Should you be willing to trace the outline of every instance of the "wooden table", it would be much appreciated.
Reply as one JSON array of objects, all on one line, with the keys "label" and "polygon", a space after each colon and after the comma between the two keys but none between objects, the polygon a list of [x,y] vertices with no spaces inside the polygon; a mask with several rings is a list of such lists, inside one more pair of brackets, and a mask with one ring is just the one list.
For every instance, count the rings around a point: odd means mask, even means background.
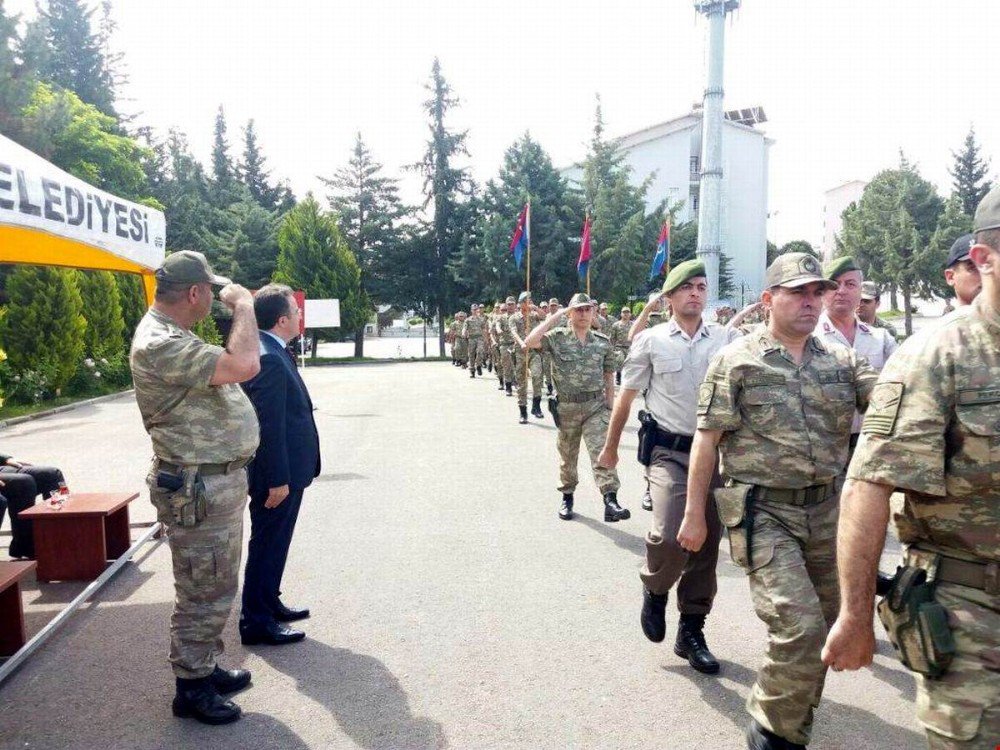
[{"label": "wooden table", "polygon": [[128,505],[139,493],[73,493],[58,511],[43,502],[21,512],[18,517],[33,521],[33,532],[37,565],[37,578],[41,583],[56,580],[94,580],[105,570],[107,560],[119,558],[131,545]]},{"label": "wooden table", "polygon": [[36,567],[35,561],[0,561],[0,657],[9,657],[16,653],[26,642],[26,636],[20,585],[20,579]]}]

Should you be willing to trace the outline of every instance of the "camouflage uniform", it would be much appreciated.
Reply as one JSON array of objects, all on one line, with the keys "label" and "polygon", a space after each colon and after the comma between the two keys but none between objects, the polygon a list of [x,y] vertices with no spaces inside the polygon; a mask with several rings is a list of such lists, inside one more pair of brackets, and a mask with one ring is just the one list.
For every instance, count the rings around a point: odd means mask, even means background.
[{"label": "camouflage uniform", "polygon": [[934,597],[947,609],[957,652],[945,676],[932,680],[917,674],[917,717],[926,729],[931,750],[992,750],[1000,740],[1000,583],[995,573],[1000,557],[1000,316],[979,296],[965,314],[955,314],[904,342],[887,364],[871,398],[871,405],[862,427],[862,438],[848,472],[850,478],[896,487],[905,493],[904,509],[893,517],[909,564],[927,567],[939,557],[973,562],[972,570],[981,570],[985,585],[961,585],[949,581],[943,566],[939,569]]},{"label": "camouflage uniform", "polygon": [[609,419],[609,411],[605,399],[605,374],[614,371],[614,354],[608,337],[590,330],[582,344],[571,326],[553,328],[542,337],[542,351],[548,351],[552,355],[554,383],[557,391],[559,421],[557,444],[560,457],[560,492],[566,494],[573,493],[578,482],[577,468],[580,439],[584,440],[589,454],[595,481],[602,494],[617,492],[620,484],[616,470],[599,467],[597,460],[605,440]]},{"label": "camouflage uniform", "polygon": [[[517,311],[507,319],[507,325],[511,334],[513,357],[513,373],[517,388],[518,405],[526,405],[528,385],[525,375],[525,353],[516,343],[514,332],[523,341],[527,336],[542,320],[540,316],[533,311],[529,311],[528,326],[525,325],[525,318],[521,311]],[[542,359],[538,351],[533,349],[528,352],[527,368],[531,383],[533,396],[539,399],[542,395]]]},{"label": "camouflage uniform", "polygon": [[627,322],[620,319],[611,325],[608,335],[611,342],[615,350],[615,370],[620,373],[623,364],[628,355],[630,349],[631,343],[628,338],[628,334],[633,322],[631,319]]},{"label": "camouflage uniform", "polygon": [[482,367],[485,360],[485,349],[483,336],[485,332],[486,324],[485,318],[479,315],[472,315],[463,323],[462,334],[467,342],[467,354],[470,367]]},{"label": "camouflage uniform", "polygon": [[[151,436],[155,457],[147,478],[151,499],[166,530],[172,556],[176,599],[170,625],[171,644],[169,657],[177,678],[196,679],[210,675],[223,648],[221,637],[237,588],[242,542],[243,515],[247,499],[247,476],[242,467],[253,455],[259,443],[259,426],[253,406],[238,384],[209,386],[223,348],[207,344],[162,313],[150,309],[138,324],[132,344],[130,362],[135,384],[135,396],[147,431]],[[156,476],[164,462],[175,466],[200,467],[207,499],[207,516],[193,527],[176,525],[169,503],[172,493],[157,486]],[[223,470],[222,465],[233,463],[229,472]]]},{"label": "camouflage uniform", "polygon": [[647,328],[651,328],[660,324],[668,322],[671,318],[670,314],[664,311],[654,311],[649,314],[647,321]]},{"label": "camouflage uniform", "polygon": [[464,365],[468,362],[468,340],[464,335],[463,331],[464,325],[464,320],[455,320],[452,324],[451,329],[453,340],[453,353],[456,359]]},{"label": "camouflage uniform", "polygon": [[880,328],[886,330],[894,339],[898,339],[899,337],[897,330],[892,324],[876,315],[873,324],[876,328]]},{"label": "camouflage uniform", "polygon": [[502,313],[498,316],[495,328],[499,344],[500,356],[503,378],[506,383],[512,383],[514,378],[513,368],[513,355],[512,350],[514,346],[514,341],[513,336],[508,325],[508,319],[510,315],[506,313]]},{"label": "camouflage uniform", "polygon": [[[698,429],[721,431],[721,472],[729,485],[755,485],[748,574],[755,611],[768,628],[768,653],[746,704],[750,715],[766,729],[790,741],[805,744],[809,742],[814,708],[819,704],[826,671],[819,657],[828,628],[838,616],[839,598],[835,556],[838,503],[832,484],[846,463],[851,425],[855,409],[864,410],[878,374],[851,350],[810,337],[805,345],[801,366],[766,329],[727,345],[710,364],[698,397]],[[734,559],[739,556],[730,531]]]}]

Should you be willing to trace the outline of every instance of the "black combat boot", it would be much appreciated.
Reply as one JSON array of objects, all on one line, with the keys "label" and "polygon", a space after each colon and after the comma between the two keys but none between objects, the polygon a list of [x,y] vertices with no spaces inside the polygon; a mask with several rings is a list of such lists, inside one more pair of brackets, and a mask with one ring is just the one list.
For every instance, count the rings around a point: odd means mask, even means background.
[{"label": "black combat boot", "polygon": [[621,385],[621,371],[616,371],[616,375],[615,382],[616,385]]},{"label": "black combat boot", "polygon": [[664,641],[666,631],[665,622],[665,610],[668,599],[668,594],[655,594],[643,587],[643,603],[640,616],[640,622],[643,633],[651,641],[657,643]]},{"label": "black combat boot", "polygon": [[487,363],[487,367],[488,371],[492,373],[493,371],[493,364],[491,359]]},{"label": "black combat boot", "polygon": [[621,507],[618,503],[615,492],[609,492],[604,494],[604,498],[605,509],[604,518],[605,522],[614,522],[629,519],[631,515],[629,510]]},{"label": "black combat boot", "polygon": [[482,377],[483,373],[483,369],[481,365],[478,365],[476,369],[478,376]]},{"label": "black combat boot", "polygon": [[172,705],[172,711],[175,716],[185,718],[193,718],[204,724],[217,725],[230,723],[240,718],[241,710],[237,705],[221,697],[212,682],[210,677],[198,679],[187,679],[177,678],[177,689]]},{"label": "black combat boot", "polygon": [[686,658],[691,666],[696,670],[705,674],[718,674],[720,666],[718,662],[707,647],[703,632],[705,615],[697,614],[682,614],[680,617],[677,635],[674,647],[674,653],[682,658]]},{"label": "black combat boot", "polygon": [[505,387],[504,385],[504,381],[503,376],[499,377],[499,383],[498,390],[503,391]]},{"label": "black combat boot", "polygon": [[211,683],[219,694],[226,694],[236,692],[248,686],[251,681],[251,673],[247,670],[236,669],[226,670],[217,665],[209,678]]},{"label": "black combat boot", "polygon": [[652,511],[653,508],[651,496],[648,486],[644,493],[642,500],[642,509],[648,511]]},{"label": "black combat boot", "polygon": [[519,405],[519,411],[520,415],[519,420],[519,424],[525,424],[528,422],[527,405]]},{"label": "black combat boot", "polygon": [[752,718],[746,729],[747,750],[805,750],[805,745],[791,742],[767,730]]},{"label": "black combat boot", "polygon": [[512,389],[513,385],[510,381],[505,383],[506,395],[509,396],[513,396]]},{"label": "black combat boot", "polygon": [[476,370],[475,368],[470,366],[469,369],[469,377],[471,378],[475,378],[476,376]]},{"label": "black combat boot", "polygon": [[547,383],[547,395],[551,396],[553,393],[553,386],[551,381]]},{"label": "black combat boot", "polygon": [[573,511],[574,497],[573,493],[563,493],[562,503],[558,514],[560,519],[565,520],[571,520],[573,517]]},{"label": "black combat boot", "polygon": [[535,397],[533,396],[532,400],[532,404],[531,415],[535,417],[541,419],[545,417],[541,410],[541,396]]}]

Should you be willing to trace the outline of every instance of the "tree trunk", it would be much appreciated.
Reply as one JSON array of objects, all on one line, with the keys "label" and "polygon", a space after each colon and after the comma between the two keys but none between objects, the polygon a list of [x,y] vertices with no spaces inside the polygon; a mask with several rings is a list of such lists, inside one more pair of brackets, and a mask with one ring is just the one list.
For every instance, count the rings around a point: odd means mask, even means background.
[{"label": "tree trunk", "polygon": [[908,285],[902,286],[902,291],[904,307],[904,315],[905,333],[907,337],[912,335],[911,297],[911,291]]},{"label": "tree trunk", "polygon": [[437,308],[437,316],[439,331],[438,335],[439,345],[439,356],[444,359],[446,355],[445,344],[445,334],[443,324],[444,317],[442,307],[440,303]]},{"label": "tree trunk", "polygon": [[312,347],[311,350],[310,358],[314,360],[317,356],[318,344],[318,331],[314,329],[311,334]]},{"label": "tree trunk", "polygon": [[364,343],[365,329],[363,325],[355,334],[354,344],[355,342],[354,355],[355,358],[363,358]]},{"label": "tree trunk", "polygon": [[894,283],[889,285],[890,297],[890,309],[893,311],[898,311],[899,309],[897,295],[897,288]]}]

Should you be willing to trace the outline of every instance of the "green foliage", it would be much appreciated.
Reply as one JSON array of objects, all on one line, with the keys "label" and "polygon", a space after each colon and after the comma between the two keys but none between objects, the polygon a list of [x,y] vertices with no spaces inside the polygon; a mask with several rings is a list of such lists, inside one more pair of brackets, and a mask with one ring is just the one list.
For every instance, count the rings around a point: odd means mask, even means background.
[{"label": "green foliage", "polygon": [[210,315],[195,324],[192,328],[192,332],[194,333],[207,343],[220,346],[223,344],[223,340],[213,316]]},{"label": "green foliage", "polygon": [[258,206],[267,211],[275,211],[281,196],[281,190],[271,185],[268,180],[269,174],[265,167],[266,160],[259,145],[253,119],[250,119],[244,129],[244,151],[238,169],[241,180],[249,192],[251,198]]},{"label": "green foliage", "polygon": [[990,164],[989,159],[984,159],[980,153],[980,148],[976,140],[974,128],[971,127],[959,152],[952,151],[954,163],[949,172],[953,179],[953,195],[958,198],[964,213],[969,216],[973,216],[979,203],[991,189],[991,182],[986,179]]},{"label": "green foliage", "polygon": [[21,111],[28,102],[34,87],[31,66],[25,62],[23,53],[19,56],[16,52],[17,48],[23,46],[17,35],[17,17],[8,17],[4,12],[0,3],[0,132],[19,141],[21,140]]},{"label": "green foliage", "polygon": [[83,307],[83,313],[86,320],[86,328],[84,334],[84,354],[88,357],[96,359],[106,358],[120,354],[125,350],[124,334],[125,324],[123,317],[120,294],[113,273],[105,271],[81,271],[77,276]]},{"label": "green foliage", "polygon": [[213,204],[217,207],[221,208],[229,205],[235,199],[235,168],[229,154],[229,143],[227,137],[227,127],[223,108],[220,104],[217,112],[214,128],[213,146],[211,155],[212,171],[211,195]]},{"label": "green foliage", "polygon": [[338,227],[334,216],[321,210],[319,204],[311,195],[285,215],[278,233],[279,253],[274,280],[305,291],[307,298],[320,299],[336,298],[340,300],[341,330],[354,331],[368,320],[371,304],[360,283],[360,270],[356,261]]},{"label": "green foliage", "polygon": [[122,335],[126,351],[129,348],[137,325],[146,311],[147,307],[143,285],[139,275],[119,273],[115,275],[124,326]]},{"label": "green foliage", "polygon": [[12,370],[23,375],[30,370],[40,372],[50,378],[49,382],[53,391],[57,391],[68,383],[82,359],[86,324],[76,271],[46,267],[19,266],[7,279],[8,309],[0,324],[0,340],[8,356]]},{"label": "green foliage", "polygon": [[269,283],[274,273],[279,249],[277,241],[277,232],[279,221],[275,214],[252,202],[243,202],[232,205],[230,212],[235,217],[236,229],[231,240],[233,257],[232,277],[235,281],[252,289],[257,289]]},{"label": "green foliage", "polygon": [[954,297],[954,290],[944,281],[943,268],[952,245],[959,237],[970,232],[972,227],[972,217],[964,212],[961,197],[956,194],[946,201],[936,229],[927,246],[928,257],[923,261],[928,275],[927,282],[934,294],[945,299]]},{"label": "green foliage", "polygon": [[820,255],[807,240],[793,240],[783,245],[780,249],[777,255],[783,255],[789,253],[804,253],[812,256],[820,260]]}]

